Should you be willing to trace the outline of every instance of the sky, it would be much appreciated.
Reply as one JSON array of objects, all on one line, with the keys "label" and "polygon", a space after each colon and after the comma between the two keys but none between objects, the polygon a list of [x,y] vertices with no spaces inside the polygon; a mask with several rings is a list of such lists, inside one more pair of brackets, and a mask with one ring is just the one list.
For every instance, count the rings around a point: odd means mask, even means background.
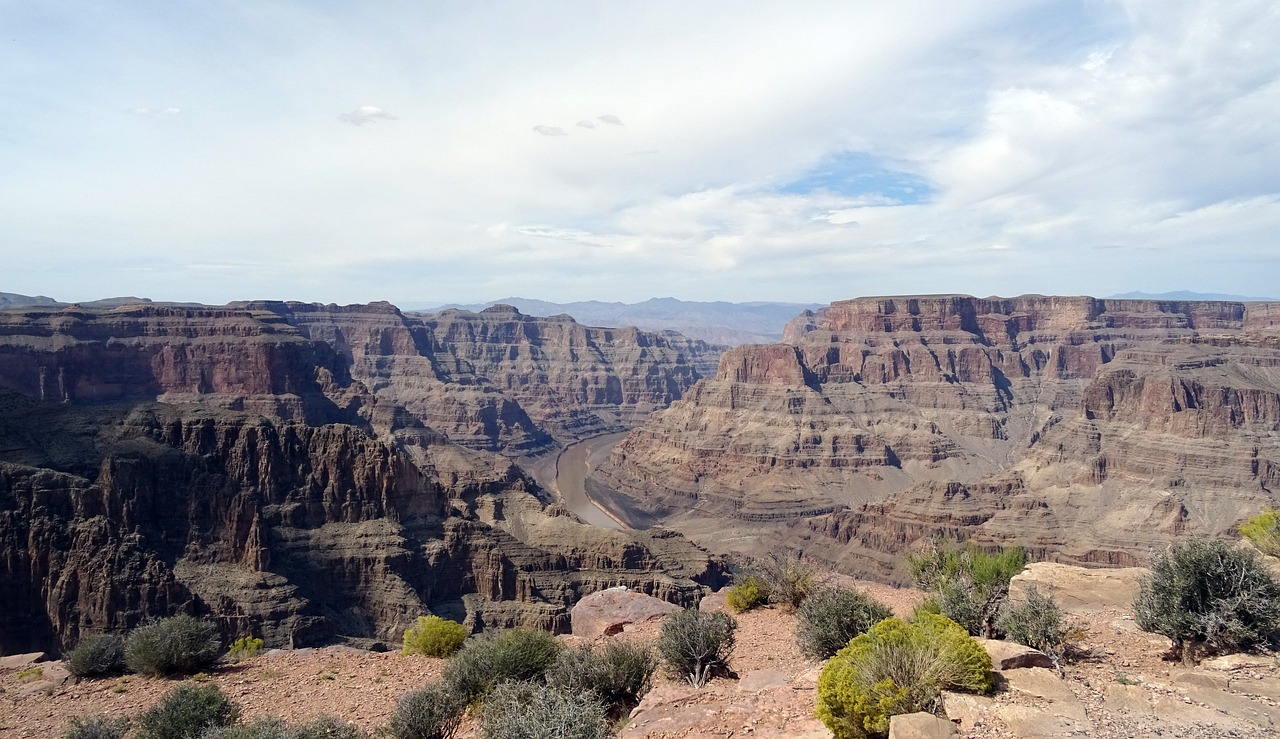
[{"label": "sky", "polygon": [[865,295],[948,293],[991,295],[1195,291],[1267,296],[1280,293],[1280,4],[1273,1],[1085,0],[758,2],[281,2],[277,1],[0,2],[0,291],[81,300],[120,295],[212,303],[261,298],[347,303],[380,300],[418,306],[518,296],[563,302],[672,296],[688,300],[825,302]]}]

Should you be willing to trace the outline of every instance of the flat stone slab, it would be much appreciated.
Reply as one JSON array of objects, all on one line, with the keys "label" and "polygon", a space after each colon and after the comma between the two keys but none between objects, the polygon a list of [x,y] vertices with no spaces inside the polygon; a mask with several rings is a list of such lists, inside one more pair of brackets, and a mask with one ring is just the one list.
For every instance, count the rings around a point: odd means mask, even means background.
[{"label": "flat stone slab", "polygon": [[1067,684],[1050,670],[1039,667],[1013,670],[1003,674],[1010,689],[1047,701],[1049,705],[1044,711],[1053,715],[1070,719],[1075,722],[1086,722],[1085,706],[1072,692]]},{"label": "flat stone slab", "polygon": [[641,593],[622,588],[611,588],[585,596],[571,610],[571,626],[573,635],[591,639],[621,633],[626,625],[659,620],[674,612],[681,610],[678,606]]},{"label": "flat stone slab", "polygon": [[988,697],[971,694],[948,691],[942,691],[942,703],[945,714],[950,718],[959,722],[959,727],[962,731],[971,732],[977,724],[990,722],[996,709],[996,704],[994,700]]},{"label": "flat stone slab", "polygon": [[1150,718],[1155,716],[1155,711],[1149,691],[1138,685],[1127,685],[1119,683],[1114,683],[1106,686],[1103,692],[1104,707],[1118,716],[1131,719]]},{"label": "flat stone slab", "polygon": [[1028,668],[1034,667],[1051,668],[1055,667],[1052,658],[1040,651],[1011,641],[976,638],[992,659],[993,667],[997,670],[1004,670]]},{"label": "flat stone slab", "polygon": [[738,689],[743,692],[756,692],[790,686],[792,681],[790,676],[779,670],[771,670],[765,669],[752,671],[741,677],[738,683]]},{"label": "flat stone slab", "polygon": [[921,712],[891,716],[887,739],[948,739],[957,736],[956,725],[951,721],[939,718],[931,714]]},{"label": "flat stone slab", "polygon": [[35,652],[31,653],[18,654],[0,657],[0,669],[21,669],[45,660],[47,654],[43,652]]},{"label": "flat stone slab", "polygon": [[1010,584],[1010,596],[1016,600],[1021,599],[1032,584],[1044,595],[1051,595],[1065,611],[1078,613],[1108,609],[1130,609],[1137,593],[1139,578],[1150,571],[1145,568],[1122,568],[1094,569],[1049,562],[1036,562],[1028,565],[1024,571],[1013,578]]}]

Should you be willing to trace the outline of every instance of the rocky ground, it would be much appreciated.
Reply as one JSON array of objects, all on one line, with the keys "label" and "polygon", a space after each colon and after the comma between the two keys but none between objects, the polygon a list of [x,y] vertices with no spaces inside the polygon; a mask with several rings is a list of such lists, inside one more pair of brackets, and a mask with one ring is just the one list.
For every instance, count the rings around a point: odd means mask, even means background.
[{"label": "rocky ground", "polygon": [[[1128,609],[1137,570],[1085,570],[1057,565],[1035,564],[1015,582],[1016,589],[1032,583],[1052,592],[1082,627],[1079,646],[1088,656],[1066,665],[1061,674],[1045,667],[1007,667],[1000,672],[999,689],[992,697],[946,694],[943,706],[960,736],[1006,739],[1016,737],[1274,737],[1280,730],[1280,663],[1272,656],[1240,655],[1213,659],[1191,668],[1161,659],[1169,642],[1138,630]],[[716,679],[700,690],[662,677],[619,733],[624,737],[830,737],[813,715],[816,681],[822,665],[804,660],[794,643],[794,616],[777,608],[742,613],[732,665],[739,679]],[[384,724],[400,695],[439,676],[443,660],[334,648],[271,652],[191,679],[213,681],[238,702],[244,717],[275,715],[298,721],[328,712],[369,730]],[[0,735],[7,737],[56,737],[74,716],[93,713],[134,716],[179,683],[131,676],[74,682],[53,661],[39,664],[41,672],[34,675],[30,659],[7,657],[0,664]],[[864,584],[872,594],[905,615],[922,596],[918,592]],[[657,632],[657,620],[631,624],[624,613],[608,630],[622,633],[605,638],[650,638]],[[989,648],[998,659],[1012,650],[1008,645],[994,644]],[[721,608],[723,597],[710,596],[702,607]],[[476,736],[474,723],[464,726],[463,736]]]}]

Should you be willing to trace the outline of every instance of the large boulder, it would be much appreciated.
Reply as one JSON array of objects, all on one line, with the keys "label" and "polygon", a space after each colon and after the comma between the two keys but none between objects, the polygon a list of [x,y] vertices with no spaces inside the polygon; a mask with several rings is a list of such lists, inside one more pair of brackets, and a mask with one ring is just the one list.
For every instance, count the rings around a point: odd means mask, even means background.
[{"label": "large boulder", "polygon": [[625,585],[596,592],[581,599],[571,611],[572,635],[592,639],[621,633],[629,625],[659,620],[681,608],[675,605],[644,594],[629,590]]}]

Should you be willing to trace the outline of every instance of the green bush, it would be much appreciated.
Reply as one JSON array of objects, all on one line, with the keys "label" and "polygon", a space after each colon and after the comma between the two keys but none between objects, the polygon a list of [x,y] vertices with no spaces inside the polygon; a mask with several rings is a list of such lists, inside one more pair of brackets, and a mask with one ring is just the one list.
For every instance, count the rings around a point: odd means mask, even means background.
[{"label": "green bush", "polygon": [[238,662],[257,656],[261,651],[264,646],[264,639],[248,636],[244,636],[234,641],[228,649],[228,656],[231,661]]},{"label": "green bush", "polygon": [[1275,557],[1280,557],[1280,509],[1269,508],[1252,517],[1239,528],[1241,534],[1253,544],[1264,555]]},{"label": "green bush", "polygon": [[1052,597],[1043,595],[1033,585],[1028,591],[1025,599],[1020,602],[1006,602],[997,620],[997,628],[1010,640],[1041,651],[1048,655],[1057,663],[1061,661],[1070,631],[1064,613]]},{"label": "green bush", "polygon": [[418,617],[414,626],[405,631],[403,638],[402,655],[418,654],[440,658],[451,656],[462,646],[468,635],[465,627],[459,623],[432,615]]},{"label": "green bush", "polygon": [[1134,608],[1137,624],[1143,630],[1168,636],[1174,643],[1174,654],[1190,665],[1201,655],[1244,649],[1272,640],[1280,627],[1280,585],[1272,577],[1255,552],[1231,547],[1225,541],[1193,538],[1175,543],[1152,558],[1150,574],[1142,579]]},{"label": "green bush", "polygon": [[658,659],[652,647],[647,644],[611,639],[603,647],[595,648],[587,645],[563,651],[546,674],[547,683],[571,693],[594,692],[611,716],[620,716],[639,703],[640,698],[649,690]]},{"label": "green bush", "polygon": [[62,734],[62,739],[123,739],[128,728],[128,720],[120,717],[112,718],[104,716],[91,716],[89,717],[73,717],[67,730]]},{"label": "green bush", "polygon": [[125,663],[131,671],[150,676],[166,676],[176,674],[192,674],[213,665],[221,654],[221,642],[215,624],[186,615],[178,615],[136,628],[127,637],[125,649]]},{"label": "green bush", "polygon": [[817,715],[838,739],[857,739],[887,734],[890,716],[934,709],[941,690],[948,689],[986,693],[994,686],[991,660],[985,650],[958,625],[942,616],[922,613],[919,622],[905,622],[893,617],[882,620],[865,633],[856,637],[830,660],[819,676]]},{"label": "green bush", "polygon": [[226,726],[234,722],[238,711],[234,703],[213,683],[199,684],[182,684],[168,693],[158,702],[139,716],[134,739],[194,739],[211,727]]},{"label": "green bush", "polygon": [[65,664],[69,672],[79,678],[94,677],[122,672],[125,668],[124,649],[125,639],[118,634],[91,634],[84,637],[66,655]]},{"label": "green bush", "polygon": [[600,739],[608,735],[609,723],[605,709],[593,692],[577,693],[559,687],[528,681],[513,681],[498,685],[485,701],[480,713],[481,735],[484,739]]},{"label": "green bush", "polygon": [[913,578],[918,586],[934,593],[942,614],[964,627],[970,634],[990,638],[1000,636],[995,622],[1007,597],[1010,580],[1026,566],[1026,554],[1020,547],[1003,548],[993,553],[985,551],[970,542],[963,543],[936,537],[920,552],[910,555],[908,561]]},{"label": "green bush", "polygon": [[657,644],[658,651],[673,678],[686,680],[695,687],[700,687],[715,674],[728,672],[727,660],[734,646],[737,623],[731,616],[722,612],[704,612],[694,609],[686,609],[672,614],[664,620]]},{"label": "green bush", "polygon": [[468,640],[446,665],[443,674],[444,680],[468,703],[475,702],[499,684],[506,681],[541,679],[546,670],[554,663],[561,647],[549,633],[521,628],[516,628],[501,632],[495,636],[484,635]]},{"label": "green bush", "polygon": [[422,688],[405,694],[398,702],[387,727],[387,732],[392,739],[449,739],[455,735],[466,707],[466,699],[446,683],[431,683]]},{"label": "green bush", "polygon": [[820,660],[829,658],[848,644],[851,639],[865,632],[876,623],[893,615],[891,609],[857,590],[844,587],[821,588],[806,599],[797,610],[797,621],[796,632],[801,652],[811,659]]},{"label": "green bush", "polygon": [[735,613],[741,613],[765,604],[768,600],[767,593],[758,579],[754,576],[749,576],[743,582],[731,589],[726,598],[726,606]]},{"label": "green bush", "polygon": [[764,595],[769,603],[777,604],[789,609],[795,609],[815,590],[817,577],[814,568],[803,560],[774,555],[766,558],[756,563],[756,576]]}]

